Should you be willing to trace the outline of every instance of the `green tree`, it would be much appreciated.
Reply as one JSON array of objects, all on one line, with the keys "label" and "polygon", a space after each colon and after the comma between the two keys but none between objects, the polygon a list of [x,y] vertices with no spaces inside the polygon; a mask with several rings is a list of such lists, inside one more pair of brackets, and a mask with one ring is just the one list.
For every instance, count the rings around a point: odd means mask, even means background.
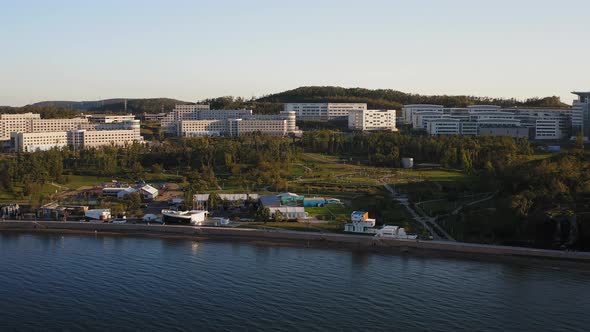
[{"label": "green tree", "polygon": [[267,222],[270,218],[271,215],[270,210],[268,207],[263,207],[265,206],[260,205],[256,211],[255,216],[258,221],[262,221]]},{"label": "green tree", "polygon": [[222,202],[222,200],[219,195],[220,194],[214,193],[213,193],[209,195],[209,196],[207,204],[208,205],[208,209],[213,210],[217,210]]},{"label": "green tree", "polygon": [[282,222],[286,221],[286,219],[282,212],[278,210],[276,210],[273,215],[273,221],[276,222]]}]

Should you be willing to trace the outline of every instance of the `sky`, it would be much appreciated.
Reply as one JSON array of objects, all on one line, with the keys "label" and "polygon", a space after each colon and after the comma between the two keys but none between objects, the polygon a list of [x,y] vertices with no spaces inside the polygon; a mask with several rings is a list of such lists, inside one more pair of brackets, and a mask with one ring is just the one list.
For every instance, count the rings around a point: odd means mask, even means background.
[{"label": "sky", "polygon": [[45,100],[92,100],[123,97],[132,98],[170,97],[186,101],[229,95],[246,97],[261,96],[302,86],[317,85],[393,89],[411,93],[525,98],[558,95],[566,102],[571,102],[574,90],[590,91],[590,1],[586,0],[337,0],[299,0],[295,1],[265,0],[160,0],[87,0],[0,0],[0,105],[19,106]]}]

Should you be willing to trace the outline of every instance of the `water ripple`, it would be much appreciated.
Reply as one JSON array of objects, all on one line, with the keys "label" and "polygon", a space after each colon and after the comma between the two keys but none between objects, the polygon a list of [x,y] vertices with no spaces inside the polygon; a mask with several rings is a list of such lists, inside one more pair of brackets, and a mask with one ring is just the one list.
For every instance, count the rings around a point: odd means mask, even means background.
[{"label": "water ripple", "polygon": [[160,330],[183,331],[191,330],[246,331],[272,330],[281,331],[384,331],[513,330],[584,331],[590,323],[586,310],[590,307],[590,290],[587,271],[510,262],[481,262],[467,260],[397,256],[304,248],[262,246],[239,243],[72,235],[0,234],[0,330]]}]

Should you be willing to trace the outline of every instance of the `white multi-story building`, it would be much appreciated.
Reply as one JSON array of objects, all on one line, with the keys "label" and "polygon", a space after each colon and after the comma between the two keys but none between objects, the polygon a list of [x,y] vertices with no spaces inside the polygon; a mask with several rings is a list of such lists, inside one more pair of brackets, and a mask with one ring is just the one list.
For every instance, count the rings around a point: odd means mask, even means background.
[{"label": "white multi-story building", "polygon": [[442,110],[434,110],[432,111],[414,112],[412,115],[412,125],[414,129],[427,129],[427,123],[432,120],[441,119],[445,116]]},{"label": "white multi-story building", "polygon": [[572,133],[574,136],[580,134],[586,137],[590,137],[590,92],[571,92],[579,97],[574,102],[572,108],[571,124],[572,126]]},{"label": "white multi-story building", "polygon": [[179,134],[179,136],[188,137],[213,136],[220,136],[227,132],[227,121],[223,120],[183,120],[178,122],[177,123],[177,131]]},{"label": "white multi-story building", "polygon": [[58,132],[38,132],[34,133],[14,132],[11,133],[10,142],[11,146],[15,151],[32,152],[38,150],[48,150],[55,147],[60,148],[68,146],[69,140],[69,136],[67,131],[60,131]]},{"label": "white multi-story building", "polygon": [[455,119],[447,117],[448,118],[444,118],[434,119],[427,122],[427,132],[431,135],[459,135],[461,132],[461,124],[459,119]]},{"label": "white multi-story building", "polygon": [[[166,115],[161,121],[161,129],[164,134],[172,136],[182,136],[182,132],[179,129],[179,122],[184,121],[211,120],[220,120],[224,121],[230,119],[240,118],[250,116],[252,115],[252,110],[243,109],[233,110],[210,110],[208,105],[176,105],[175,109]],[[195,122],[192,126],[201,126],[205,123],[200,124],[200,125]]]},{"label": "white multi-story building", "polygon": [[543,118],[535,120],[535,139],[540,140],[544,139],[548,139],[555,140],[563,138],[563,133],[560,124],[559,119],[551,119]]},{"label": "white multi-story building", "polygon": [[28,152],[38,150],[45,150],[55,147],[62,147],[69,146],[75,149],[105,145],[121,145],[144,141],[140,133],[140,120],[127,120],[90,123],[87,118],[59,119],[40,119],[39,114],[27,114],[15,114],[8,117],[0,117],[0,125],[2,125],[3,131],[8,133],[9,137],[7,141],[13,151],[23,151]]},{"label": "white multi-story building", "polygon": [[404,124],[412,124],[413,118],[413,114],[423,112],[442,112],[445,107],[441,105],[419,104],[414,104],[412,105],[404,105],[402,109],[403,116],[403,120]]},{"label": "white multi-story building", "polygon": [[30,130],[31,123],[31,119],[40,119],[40,114],[36,114],[28,112],[30,113],[18,114],[0,114],[0,141],[6,141],[10,140],[11,136],[11,132],[25,132]]},{"label": "white multi-story building", "polygon": [[43,132],[54,132],[71,130],[76,129],[89,124],[88,118],[59,118],[57,119],[30,119],[31,123],[25,132],[30,132],[34,133]]},{"label": "white multi-story building", "polygon": [[[439,105],[406,105],[404,109],[404,121],[411,123],[414,129],[422,129],[433,135],[449,134],[472,135],[513,135],[517,137],[528,137],[540,140],[557,139],[562,139],[568,136],[573,112],[569,109],[551,108],[504,108],[494,105],[476,105],[463,108],[445,108]],[[459,127],[457,133],[455,121],[449,119],[459,120]],[[508,128],[522,128],[517,130]],[[427,124],[433,122],[431,126]]]},{"label": "white multi-story building", "polygon": [[72,137],[69,145],[76,150],[88,148],[93,148],[107,145],[120,146],[130,145],[136,142],[143,142],[143,138],[133,129],[122,129],[118,130],[75,130],[68,132]]},{"label": "white multi-story building", "polygon": [[530,128],[533,132],[534,139],[539,140],[556,140],[566,138],[568,138],[571,131],[571,124],[572,110],[568,109],[554,108],[556,109],[546,108],[512,108],[503,110],[509,110],[514,112],[515,118],[520,120],[523,127]]},{"label": "white multi-story building", "polygon": [[164,116],[161,120],[161,129],[163,133],[167,134],[176,135],[177,126],[177,122],[183,120],[197,120],[199,119],[197,115],[199,111],[208,110],[211,108],[208,104],[205,105],[197,104],[194,105],[176,105],[174,109],[169,113]]},{"label": "white multi-story building", "polygon": [[202,120],[182,120],[177,123],[177,131],[180,136],[187,137],[210,136],[239,136],[250,133],[259,132],[269,135],[280,136],[286,136],[292,134],[299,134],[300,132],[297,126],[294,112],[282,112],[281,114],[275,115],[250,115],[237,118]]},{"label": "white multi-story building", "polygon": [[367,103],[286,103],[284,106],[284,112],[295,112],[297,120],[314,120],[318,121],[341,120],[347,120],[350,112],[357,110],[367,110]]},{"label": "white multi-story building", "polygon": [[349,113],[348,120],[348,128],[353,130],[370,131],[386,130],[391,131],[397,131],[396,126],[396,110],[354,110]]}]

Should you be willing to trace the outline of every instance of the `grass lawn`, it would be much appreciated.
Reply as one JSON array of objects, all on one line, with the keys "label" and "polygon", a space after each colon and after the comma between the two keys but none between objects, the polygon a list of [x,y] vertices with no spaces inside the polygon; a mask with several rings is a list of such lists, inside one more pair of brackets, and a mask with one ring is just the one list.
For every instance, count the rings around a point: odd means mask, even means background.
[{"label": "grass lawn", "polygon": [[353,210],[340,204],[328,204],[323,207],[306,207],[305,210],[311,217],[315,217],[319,219],[330,220],[335,220],[341,222],[348,221]]},{"label": "grass lawn", "polygon": [[470,180],[471,176],[461,172],[445,170],[413,170],[407,171],[405,170],[400,173],[402,181],[405,178],[431,181],[436,182],[464,181]]},{"label": "grass lawn", "polygon": [[94,176],[76,175],[67,175],[69,182],[63,185],[61,185],[70,189],[78,189],[82,187],[86,187],[90,186],[91,187],[99,184],[106,183],[110,183],[113,178],[109,177],[98,177]]},{"label": "grass lawn", "polygon": [[324,215],[330,215],[330,211],[325,207],[305,207],[305,211],[311,216]]}]

